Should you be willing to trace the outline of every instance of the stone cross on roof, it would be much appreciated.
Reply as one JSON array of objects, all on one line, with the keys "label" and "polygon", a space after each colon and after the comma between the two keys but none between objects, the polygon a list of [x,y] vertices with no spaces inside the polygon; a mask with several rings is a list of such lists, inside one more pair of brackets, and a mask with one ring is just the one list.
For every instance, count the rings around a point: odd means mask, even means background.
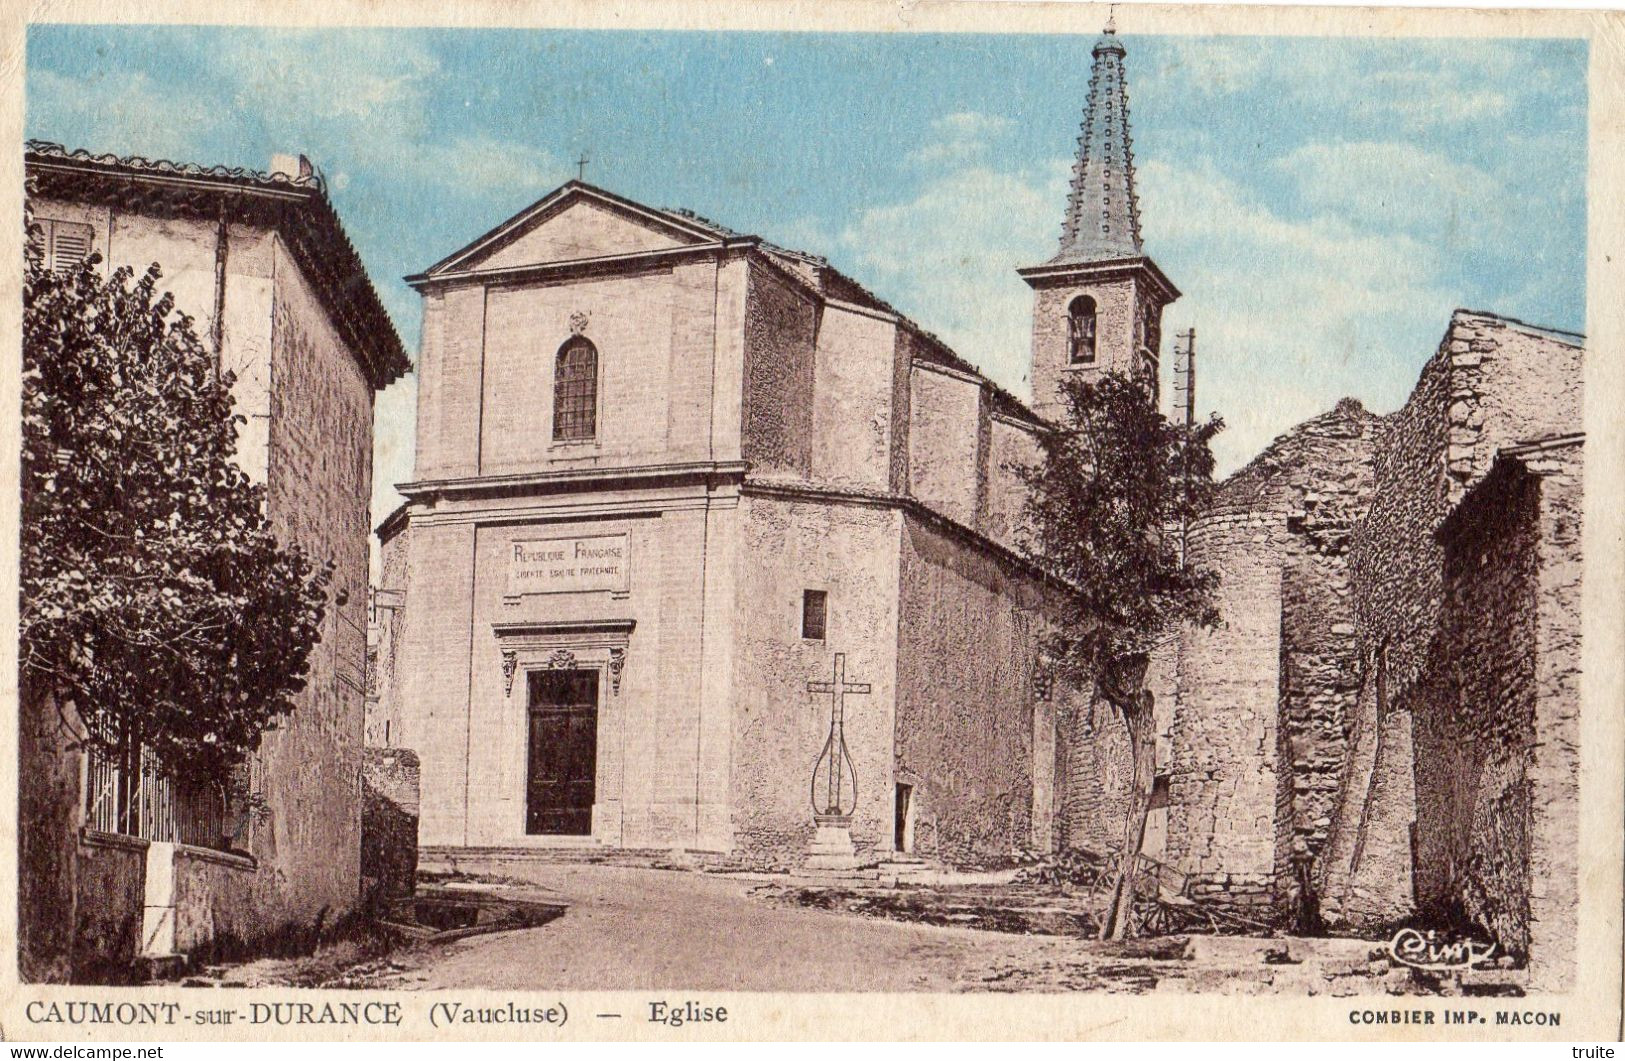
[{"label": "stone cross on roof", "polygon": [[1058,255],[1052,261],[1057,264],[1074,264],[1134,257],[1143,254],[1138,205],[1135,188],[1124,64],[1125,49],[1116,36],[1115,23],[1109,21],[1101,38],[1094,47],[1091,80]]}]

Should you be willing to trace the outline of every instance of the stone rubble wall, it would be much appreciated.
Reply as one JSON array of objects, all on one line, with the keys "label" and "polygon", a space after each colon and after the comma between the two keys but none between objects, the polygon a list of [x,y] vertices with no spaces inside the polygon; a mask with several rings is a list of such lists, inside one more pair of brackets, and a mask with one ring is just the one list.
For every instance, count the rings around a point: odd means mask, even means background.
[{"label": "stone rubble wall", "polygon": [[[1532,912],[1538,896],[1573,893],[1573,677],[1578,665],[1578,473],[1553,456],[1541,504],[1456,544],[1460,557],[1447,556],[1440,530],[1509,445],[1562,435],[1578,426],[1582,350],[1575,338],[1460,310],[1403,409],[1378,418],[1351,401],[1292,430],[1221,486],[1214,509],[1191,530],[1192,557],[1220,573],[1221,630],[1183,632],[1178,651],[1178,699],[1171,728],[1168,861],[1195,876],[1192,893],[1237,902],[1265,894],[1284,918],[1298,899],[1295,864],[1307,857],[1319,912],[1331,924],[1382,928],[1422,914],[1484,929],[1515,954],[1533,953],[1543,917]],[[1563,954],[1574,903],[1547,901],[1555,954]],[[1549,698],[1537,696],[1535,673],[1548,673]],[[1536,798],[1530,777],[1539,774],[1551,795]],[[1462,659],[1481,661],[1470,678]]]},{"label": "stone rubble wall", "polygon": [[1528,457],[1503,458],[1450,518],[1441,532],[1445,558],[1436,700],[1418,714],[1416,727],[1417,893],[1421,911],[1434,921],[1488,934],[1505,952],[1530,961],[1531,982],[1554,991],[1570,986],[1576,934],[1578,863],[1578,718],[1580,547],[1580,452],[1576,444]]},{"label": "stone rubble wall", "polygon": [[373,900],[406,898],[414,894],[418,862],[419,764],[416,754],[406,749],[368,747],[363,761],[362,794],[361,868],[365,887]]},{"label": "stone rubble wall", "polygon": [[1404,408],[1385,419],[1377,448],[1371,506],[1357,527],[1350,557],[1361,671],[1364,676],[1328,855],[1316,870],[1330,920],[1356,924],[1388,923],[1408,916],[1414,905],[1412,827],[1418,823],[1416,786],[1425,766],[1413,751],[1414,730],[1423,713],[1452,712],[1450,654],[1441,636],[1445,557],[1437,531],[1468,490],[1483,478],[1500,450],[1516,442],[1561,434],[1580,425],[1582,347],[1571,337],[1557,336],[1488,315],[1459,311]]}]

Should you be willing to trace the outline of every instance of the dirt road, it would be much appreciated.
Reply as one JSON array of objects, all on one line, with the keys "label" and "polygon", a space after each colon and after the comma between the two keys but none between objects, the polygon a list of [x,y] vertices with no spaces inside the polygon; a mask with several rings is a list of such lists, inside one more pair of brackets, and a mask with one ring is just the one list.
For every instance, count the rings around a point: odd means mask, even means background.
[{"label": "dirt road", "polygon": [[928,991],[1092,988],[1098,990],[1145,990],[1147,969],[1137,964],[1114,982],[1101,982],[1085,941],[900,923],[833,912],[770,905],[750,895],[751,881],[689,872],[574,864],[544,864],[502,870],[525,881],[507,895],[568,902],[567,914],[541,928],[475,937],[444,946],[419,948],[394,957],[400,968],[377,978],[377,985],[430,989],[447,988],[619,990],[675,988],[756,991]]}]

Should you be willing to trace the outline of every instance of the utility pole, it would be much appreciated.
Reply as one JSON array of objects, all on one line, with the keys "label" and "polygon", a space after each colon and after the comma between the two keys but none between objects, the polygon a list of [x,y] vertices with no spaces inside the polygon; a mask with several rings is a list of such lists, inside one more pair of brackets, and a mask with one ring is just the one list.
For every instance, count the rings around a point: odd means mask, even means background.
[{"label": "utility pole", "polygon": [[[1176,415],[1180,415],[1187,437],[1187,448],[1181,455],[1183,497],[1189,502],[1191,472],[1188,447],[1189,436],[1194,427],[1195,417],[1196,355],[1196,333],[1193,326],[1184,333],[1176,335],[1174,372],[1176,397],[1182,407]],[[1181,563],[1185,561],[1187,555],[1189,522],[1188,518],[1182,518],[1180,532]]]}]

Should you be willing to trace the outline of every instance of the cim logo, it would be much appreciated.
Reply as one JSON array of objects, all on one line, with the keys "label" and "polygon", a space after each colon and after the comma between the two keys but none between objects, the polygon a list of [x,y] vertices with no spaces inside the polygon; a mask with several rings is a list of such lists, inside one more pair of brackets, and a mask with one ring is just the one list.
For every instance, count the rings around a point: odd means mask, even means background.
[{"label": "cim logo", "polygon": [[1449,940],[1441,938],[1432,929],[1425,932],[1410,928],[1400,929],[1389,943],[1390,953],[1396,961],[1417,969],[1439,971],[1469,968],[1492,957],[1496,949],[1495,943],[1484,944],[1468,939]]}]

